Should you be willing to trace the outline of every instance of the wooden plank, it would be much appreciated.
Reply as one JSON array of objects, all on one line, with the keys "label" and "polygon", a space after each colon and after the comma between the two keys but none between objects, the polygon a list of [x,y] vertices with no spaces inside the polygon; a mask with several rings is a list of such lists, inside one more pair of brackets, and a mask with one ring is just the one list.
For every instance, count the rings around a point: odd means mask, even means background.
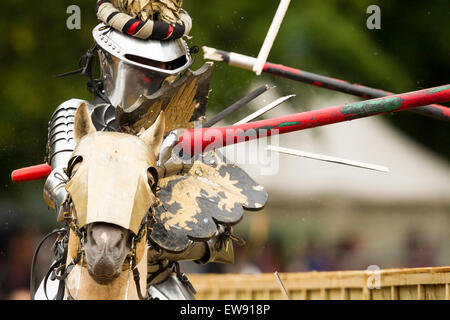
[{"label": "wooden plank", "polygon": [[425,290],[423,285],[419,284],[418,286],[417,284],[417,300],[425,300]]},{"label": "wooden plank", "polygon": [[450,284],[448,283],[446,283],[445,286],[445,300],[450,300]]},{"label": "wooden plank", "polygon": [[399,300],[399,291],[397,286],[391,286],[391,300]]},{"label": "wooden plank", "polygon": [[341,300],[349,300],[349,289],[347,288],[343,288],[345,287],[341,288]]},{"label": "wooden plank", "polygon": [[329,293],[327,289],[326,288],[322,288],[321,291],[321,299],[324,300],[329,300]]},{"label": "wooden plank", "polygon": [[399,300],[416,300],[417,298],[417,286],[413,286],[411,285],[409,286],[399,286]]},{"label": "wooden plank", "polygon": [[362,298],[365,300],[372,300],[371,290],[370,290],[367,286],[366,284],[363,288],[362,293]]}]

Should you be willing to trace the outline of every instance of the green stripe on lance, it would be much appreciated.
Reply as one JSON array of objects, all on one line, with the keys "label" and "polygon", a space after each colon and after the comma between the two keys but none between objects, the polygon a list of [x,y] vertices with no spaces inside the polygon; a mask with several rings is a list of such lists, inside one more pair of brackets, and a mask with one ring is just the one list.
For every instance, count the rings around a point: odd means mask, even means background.
[{"label": "green stripe on lance", "polygon": [[446,90],[450,89],[450,85],[446,85],[448,86],[444,86],[433,88],[425,92],[425,94],[433,94]]},{"label": "green stripe on lance", "polygon": [[277,125],[274,129],[279,128],[285,127],[292,126],[300,125],[302,123],[298,121],[299,122],[283,122]]},{"label": "green stripe on lance", "polygon": [[343,106],[340,112],[348,119],[355,119],[379,114],[383,113],[387,113],[396,111],[402,105],[405,100],[401,98],[397,97],[387,97],[372,101],[365,101],[353,103],[348,104]]},{"label": "green stripe on lance", "polygon": [[174,176],[160,180],[160,190],[157,195],[161,203],[155,209],[155,222],[150,235],[151,240],[164,249],[173,252],[182,252],[188,247],[191,241],[207,241],[215,235],[220,225],[227,226],[233,226],[242,221],[244,210],[261,210],[266,204],[268,196],[264,188],[249,177],[247,173],[236,165],[227,163],[228,161],[217,151],[206,152],[203,156],[198,157],[190,171],[185,176]]}]

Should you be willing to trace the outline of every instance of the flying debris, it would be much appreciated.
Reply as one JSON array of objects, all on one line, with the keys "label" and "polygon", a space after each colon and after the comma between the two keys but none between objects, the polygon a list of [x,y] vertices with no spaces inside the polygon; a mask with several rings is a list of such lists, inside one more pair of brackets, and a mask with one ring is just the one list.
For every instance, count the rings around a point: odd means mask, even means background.
[{"label": "flying debris", "polygon": [[262,74],[261,73],[269,55],[274,42],[278,33],[283,20],[290,4],[290,0],[281,0],[278,8],[274,18],[268,32],[260,52],[256,61],[253,66],[253,70],[258,76]]},{"label": "flying debris", "polygon": [[289,99],[295,96],[296,95],[290,95],[288,96],[282,97],[274,101],[268,105],[258,110],[245,118],[234,124],[234,125],[238,125],[247,123],[257,118],[273,109]]},{"label": "flying debris", "polygon": [[389,168],[383,166],[372,164],[365,163],[357,161],[350,160],[324,155],[317,154],[304,151],[297,150],[279,147],[277,146],[269,145],[265,150],[271,151],[302,157],[311,159],[316,160],[334,163],[344,165],[366,169],[382,172],[390,172]]}]

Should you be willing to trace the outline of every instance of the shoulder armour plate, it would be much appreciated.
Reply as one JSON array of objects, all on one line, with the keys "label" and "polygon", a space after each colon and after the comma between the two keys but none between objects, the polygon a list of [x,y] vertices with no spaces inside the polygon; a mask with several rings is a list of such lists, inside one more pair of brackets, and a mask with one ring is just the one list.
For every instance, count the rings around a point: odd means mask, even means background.
[{"label": "shoulder armour plate", "polygon": [[54,168],[64,166],[69,159],[75,147],[74,132],[73,134],[74,126],[74,120],[75,114],[79,105],[84,102],[88,105],[88,101],[77,99],[70,99],[57,107],[49,122],[48,129],[48,163]]},{"label": "shoulder armour plate", "polygon": [[113,105],[109,104],[100,104],[93,106],[89,109],[93,123],[97,130],[98,131],[115,132],[119,132],[118,127],[116,119],[116,109]]}]

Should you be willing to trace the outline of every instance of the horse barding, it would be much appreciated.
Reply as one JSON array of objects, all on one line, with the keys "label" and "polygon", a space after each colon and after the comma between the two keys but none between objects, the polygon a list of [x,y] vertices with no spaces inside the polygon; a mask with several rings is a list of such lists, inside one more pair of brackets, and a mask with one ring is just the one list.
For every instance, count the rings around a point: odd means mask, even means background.
[{"label": "horse barding", "polygon": [[232,227],[243,219],[243,209],[254,210],[262,209],[267,201],[267,194],[263,187],[254,182],[241,168],[225,162],[216,152],[209,152],[201,157],[196,158],[187,172],[164,177],[157,163],[165,133],[165,115],[163,111],[150,127],[136,135],[120,132],[100,132],[96,130],[85,104],[79,106],[75,116],[74,134],[76,147],[65,171],[69,180],[63,182],[68,193],[64,206],[64,227],[58,231],[59,235],[54,247],[55,260],[36,294],[36,299],[119,299],[193,299],[195,291],[186,276],[181,272],[177,260],[190,260],[202,263],[217,262],[234,263],[233,242],[240,240],[232,234]]}]

